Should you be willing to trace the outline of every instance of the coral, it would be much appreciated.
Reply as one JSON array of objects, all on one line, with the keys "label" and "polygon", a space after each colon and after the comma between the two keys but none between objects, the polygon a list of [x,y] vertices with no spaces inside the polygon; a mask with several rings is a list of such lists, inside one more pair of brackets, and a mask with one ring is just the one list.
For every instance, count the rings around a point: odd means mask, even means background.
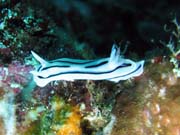
[{"label": "coral", "polygon": [[113,112],[117,116],[117,121],[114,127],[113,131],[111,135],[120,135],[118,134],[124,135],[128,134],[139,135],[149,134],[170,135],[175,135],[179,134],[180,124],[178,120],[180,117],[179,112],[180,114],[179,98],[180,96],[179,91],[180,85],[180,81],[177,77],[175,73],[172,72],[173,66],[168,60],[163,58],[162,62],[156,63],[151,63],[145,67],[144,75],[137,81],[135,81],[135,85],[129,86],[131,85],[122,84],[125,90],[118,96],[116,105]]},{"label": "coral", "polygon": [[48,108],[50,109],[46,109],[43,104],[37,106],[30,110],[25,112],[25,113],[29,114],[25,116],[25,120],[23,123],[26,125],[30,125],[25,127],[24,126],[24,130],[19,132],[21,134],[37,134],[43,134],[62,135],[71,135],[69,134],[77,135],[81,135],[82,133],[80,124],[81,120],[81,114],[78,106],[74,106],[74,107],[67,103],[62,99],[58,98],[57,96],[53,96],[51,102],[50,101]]},{"label": "coral", "polygon": [[83,129],[82,133],[89,134],[95,134],[98,132],[104,133],[102,129],[111,121],[111,113],[113,106],[115,102],[115,98],[116,96],[121,90],[118,85],[111,83],[108,81],[77,81],[71,82],[61,81],[54,90],[55,91],[53,92],[67,100],[72,104],[79,104],[81,107],[81,112],[83,115],[83,117],[81,121]]}]

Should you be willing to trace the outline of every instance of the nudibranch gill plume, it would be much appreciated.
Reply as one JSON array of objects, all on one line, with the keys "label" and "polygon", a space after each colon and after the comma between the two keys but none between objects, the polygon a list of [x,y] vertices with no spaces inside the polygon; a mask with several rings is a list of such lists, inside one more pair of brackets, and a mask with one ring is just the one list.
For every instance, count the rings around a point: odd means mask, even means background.
[{"label": "nudibranch gill plume", "polygon": [[33,56],[36,60],[40,62],[40,66],[35,70],[30,72],[33,74],[33,78],[37,85],[41,87],[43,87],[52,81],[61,80],[71,81],[76,80],[107,80],[115,82],[119,82],[120,80],[124,80],[141,75],[143,72],[144,60],[137,62],[131,61],[133,60],[123,58],[120,54],[120,48],[118,48],[116,44],[113,44],[111,52],[110,57],[98,59],[96,60],[83,60],[79,59],[63,58],[47,61],[40,57],[39,55],[32,51],[31,52]]}]

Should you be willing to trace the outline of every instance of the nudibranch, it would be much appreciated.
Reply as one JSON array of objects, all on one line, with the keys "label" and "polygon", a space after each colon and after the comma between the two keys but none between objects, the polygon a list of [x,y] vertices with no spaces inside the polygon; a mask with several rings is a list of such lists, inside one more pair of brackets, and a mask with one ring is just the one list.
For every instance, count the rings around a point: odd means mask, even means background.
[{"label": "nudibranch", "polygon": [[110,57],[98,59],[96,60],[82,60],[78,59],[62,58],[54,60],[47,61],[40,57],[39,55],[32,51],[31,52],[33,56],[36,60],[40,62],[40,66],[35,70],[30,72],[34,75],[33,76],[34,80],[38,86],[43,87],[52,81],[61,80],[73,81],[74,80],[107,80],[115,82],[119,82],[120,80],[124,80],[141,75],[143,71],[144,60],[137,62],[131,61],[133,60],[123,58],[120,54],[120,48],[118,48],[116,44],[113,44],[111,52]]}]

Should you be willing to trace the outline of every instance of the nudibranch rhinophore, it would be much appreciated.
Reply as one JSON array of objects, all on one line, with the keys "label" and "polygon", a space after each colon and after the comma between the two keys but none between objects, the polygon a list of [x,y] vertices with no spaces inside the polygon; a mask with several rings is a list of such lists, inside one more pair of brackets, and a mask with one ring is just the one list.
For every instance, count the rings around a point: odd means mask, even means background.
[{"label": "nudibranch rhinophore", "polygon": [[62,58],[54,60],[48,61],[45,60],[35,53],[35,52],[31,51],[32,54],[36,60],[40,62],[41,65],[34,71],[30,71],[33,75],[34,80],[38,86],[43,87],[52,81],[61,80],[73,81],[74,80],[107,80],[115,82],[119,82],[120,80],[124,80],[141,75],[143,71],[144,60],[137,62],[135,62],[129,59],[124,59],[120,54],[120,48],[119,48],[114,44],[111,51],[110,57],[106,58],[103,58],[95,60],[82,60],[78,59]]}]

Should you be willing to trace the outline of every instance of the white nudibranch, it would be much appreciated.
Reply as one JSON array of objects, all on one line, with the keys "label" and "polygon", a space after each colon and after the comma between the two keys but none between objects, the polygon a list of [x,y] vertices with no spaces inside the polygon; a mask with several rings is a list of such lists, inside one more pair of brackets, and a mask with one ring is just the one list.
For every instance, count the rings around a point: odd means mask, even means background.
[{"label": "white nudibranch", "polygon": [[129,59],[124,59],[120,54],[120,48],[119,48],[114,44],[111,51],[110,57],[106,58],[103,58],[95,60],[82,60],[78,59],[62,58],[54,60],[48,61],[45,60],[32,51],[31,52],[35,59],[40,62],[41,65],[34,71],[30,71],[33,75],[34,80],[38,86],[43,87],[52,81],[61,80],[73,81],[74,80],[107,80],[115,82],[119,82],[120,80],[124,80],[141,75],[143,71],[144,60],[137,62],[135,62]]}]

